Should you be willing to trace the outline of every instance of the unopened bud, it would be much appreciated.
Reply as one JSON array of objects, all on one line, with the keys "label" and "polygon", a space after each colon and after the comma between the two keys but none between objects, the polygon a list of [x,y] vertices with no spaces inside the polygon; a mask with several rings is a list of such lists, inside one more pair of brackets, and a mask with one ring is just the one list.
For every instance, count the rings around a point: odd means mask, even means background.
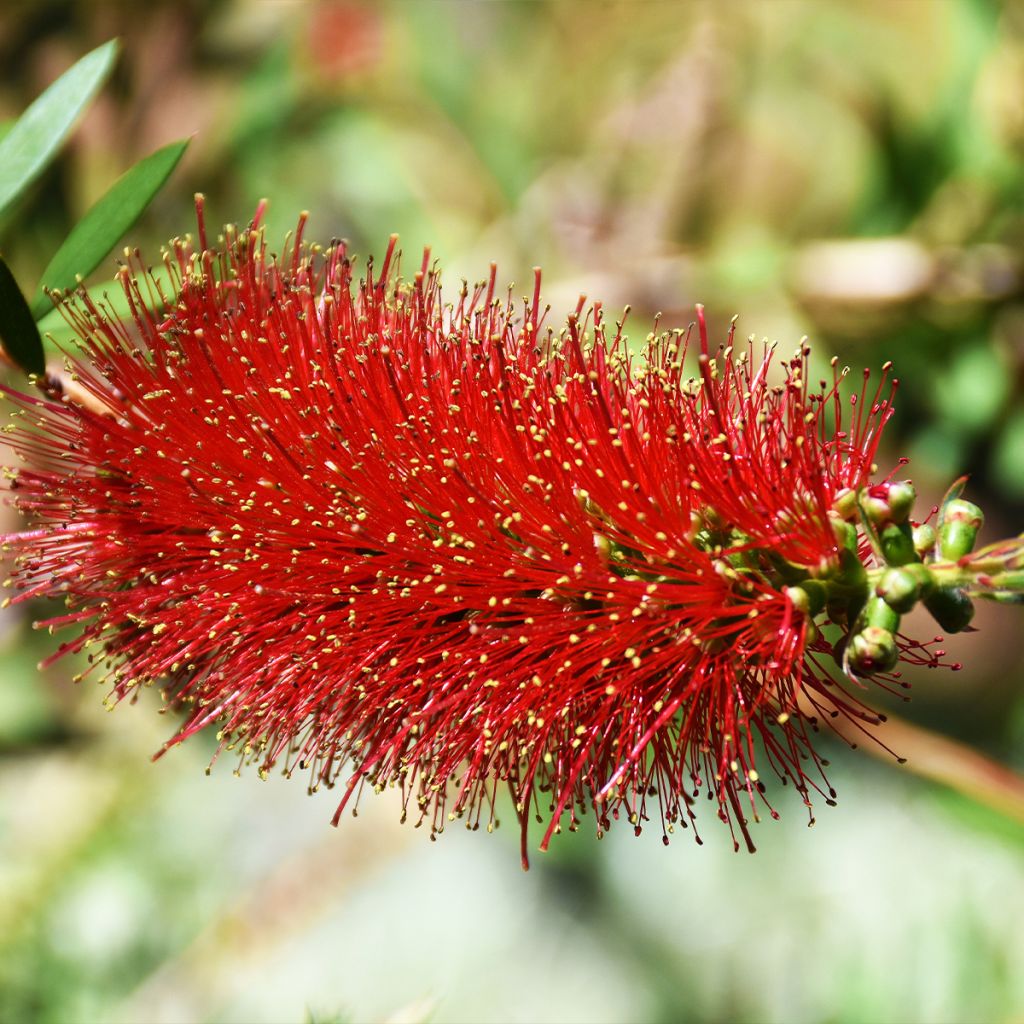
[{"label": "unopened bud", "polygon": [[970,553],[973,548],[984,517],[980,508],[972,503],[959,499],[953,499],[947,503],[943,511],[943,520],[939,530],[939,544],[941,557],[949,561],[956,561]]},{"label": "unopened bud", "polygon": [[830,517],[830,522],[832,529],[840,548],[856,553],[857,549],[857,531],[854,525],[839,518]]},{"label": "unopened bud", "polygon": [[806,616],[812,618],[824,608],[826,597],[826,589],[820,582],[813,580],[807,580],[796,586],[787,587],[785,593],[794,606]]},{"label": "unopened bud", "polygon": [[890,608],[899,613],[905,613],[911,610],[923,594],[931,590],[933,583],[932,578],[926,567],[917,562],[903,567],[890,569],[883,576],[876,589],[876,593]]},{"label": "unopened bud", "polygon": [[975,528],[979,530],[984,521],[984,513],[977,505],[971,502],[959,498],[950,500],[944,508],[943,522],[956,521],[969,522]]},{"label": "unopened bud", "polygon": [[860,495],[859,502],[860,508],[869,522],[875,525],[879,525],[889,521],[889,507],[886,498],[888,489],[886,485],[877,485],[868,489]]},{"label": "unopened bud", "polygon": [[890,511],[890,520],[895,523],[905,523],[908,519],[916,497],[916,491],[910,480],[896,481],[889,485],[888,500]]},{"label": "unopened bud", "polygon": [[937,534],[935,529],[929,524],[920,524],[912,528],[912,538],[914,549],[918,556],[923,559],[934,550],[937,539]]},{"label": "unopened bud", "polygon": [[868,626],[862,631],[852,636],[847,647],[847,661],[849,669],[856,674],[865,675],[888,671],[896,666],[898,659],[898,648],[893,634],[887,630],[876,626]]},{"label": "unopened bud", "polygon": [[841,599],[843,608],[838,619],[830,613],[831,620],[851,623],[856,621],[868,595],[867,573],[858,556],[849,550],[842,550],[839,570],[834,581],[844,589]]},{"label": "unopened bud", "polygon": [[843,488],[836,496],[833,502],[832,509],[839,518],[843,520],[851,520],[855,518],[857,510],[857,492],[850,488]]},{"label": "unopened bud", "polygon": [[950,633],[960,632],[970,624],[974,614],[974,607],[971,600],[964,591],[953,588],[943,588],[935,591],[924,600],[925,606],[942,629]]},{"label": "unopened bud", "polygon": [[908,520],[917,493],[910,481],[898,481],[870,486],[860,495],[860,506],[869,522],[877,526],[889,523],[903,524]]},{"label": "unopened bud", "polygon": [[886,562],[891,565],[904,565],[917,561],[917,555],[913,541],[911,528],[905,522],[901,524],[891,523],[884,526],[879,532],[879,542]]},{"label": "unopened bud", "polygon": [[859,628],[876,627],[894,633],[898,630],[900,622],[900,616],[885,600],[876,595],[872,595],[867,601],[857,620]]}]

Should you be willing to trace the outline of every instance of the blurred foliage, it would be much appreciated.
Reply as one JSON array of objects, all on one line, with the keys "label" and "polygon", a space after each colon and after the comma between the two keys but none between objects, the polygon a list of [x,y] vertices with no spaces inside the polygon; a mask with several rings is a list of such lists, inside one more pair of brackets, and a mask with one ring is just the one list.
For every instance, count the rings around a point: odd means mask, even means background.
[{"label": "blurred foliage", "polygon": [[[518,283],[541,263],[556,316],[583,292],[613,308],[629,303],[632,334],[641,339],[659,310],[668,325],[686,324],[700,299],[723,335],[728,321],[789,346],[810,335],[820,366],[834,353],[857,369],[893,359],[902,382],[885,465],[906,454],[920,493],[937,500],[952,475],[971,472],[970,496],[990,512],[989,538],[1021,529],[1024,489],[1024,5],[983,0],[931,3],[678,3],[641,0],[374,3],[163,0],[146,4],[15,2],[0,6],[0,128],[90,48],[120,36],[119,65],[63,150],[0,225],[0,244],[19,281],[33,286],[68,231],[125,168],[172,140],[194,137],[177,172],[130,234],[155,261],[161,242],[191,228],[193,190],[206,193],[210,219],[246,221],[262,196],[271,198],[269,230],[282,240],[302,209],[311,210],[310,237],[347,236],[358,253],[379,252],[395,230],[412,258],[429,243],[451,282],[482,277],[492,258]],[[783,805],[784,822],[756,829],[760,854],[735,858],[710,814],[699,849],[683,834],[665,851],[654,835],[565,836],[525,879],[518,874],[514,830],[429,844],[420,832],[391,826],[398,813],[391,797],[372,798],[335,833],[329,793],[306,801],[300,782],[234,780],[227,765],[201,776],[213,746],[196,743],[151,767],[147,758],[171,728],[154,693],[108,717],[92,687],[71,688],[69,665],[35,671],[55,641],[27,631],[32,609],[4,618],[0,683],[0,1021],[496,1020],[629,1021],[1018,1021],[1024,1018],[1024,838],[1020,824],[836,744],[833,772],[843,806],[804,831],[798,801]],[[914,676],[914,702],[900,712],[1024,769],[1024,707],[1018,623],[1013,608],[980,608],[981,635],[947,645],[966,672]],[[106,287],[112,264],[88,279]]]}]

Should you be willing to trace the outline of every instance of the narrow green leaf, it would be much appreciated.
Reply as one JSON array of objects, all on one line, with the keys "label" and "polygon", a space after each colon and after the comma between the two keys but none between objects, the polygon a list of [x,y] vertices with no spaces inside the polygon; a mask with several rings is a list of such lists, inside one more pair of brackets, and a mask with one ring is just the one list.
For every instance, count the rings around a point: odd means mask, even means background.
[{"label": "narrow green leaf", "polygon": [[75,287],[78,275],[84,277],[98,265],[122,236],[129,230],[165,182],[181,158],[190,141],[186,139],[164,146],[132,167],[119,178],[74,227],[44,271],[31,307],[33,315],[38,321],[53,308],[43,288],[61,291]]},{"label": "narrow green leaf", "polygon": [[13,275],[5,261],[0,256],[0,340],[8,356],[26,372],[41,375],[45,373],[45,360],[41,338],[37,327],[28,305]]},{"label": "narrow green leaf", "polygon": [[91,100],[111,71],[117,52],[117,40],[111,40],[86,55],[41,94],[24,112],[0,143],[0,216],[14,202],[45,168],[70,131],[78,116]]}]

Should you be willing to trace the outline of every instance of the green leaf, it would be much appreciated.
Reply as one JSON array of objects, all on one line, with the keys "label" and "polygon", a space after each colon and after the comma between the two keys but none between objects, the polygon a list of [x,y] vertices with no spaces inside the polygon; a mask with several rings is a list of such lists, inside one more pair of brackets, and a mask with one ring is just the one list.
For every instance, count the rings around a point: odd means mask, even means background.
[{"label": "green leaf", "polygon": [[45,372],[45,360],[41,338],[37,327],[28,305],[12,273],[4,260],[0,256],[0,339],[7,354],[14,362],[27,372],[42,376]]},{"label": "green leaf", "polygon": [[79,276],[83,277],[93,270],[110,251],[114,245],[132,226],[165,182],[181,158],[190,141],[186,139],[164,146],[132,167],[119,178],[74,227],[44,271],[31,307],[33,315],[39,321],[52,307],[43,287],[60,291],[75,287]]},{"label": "green leaf", "polygon": [[64,140],[81,112],[88,104],[110,73],[117,53],[117,40],[112,40],[89,53],[46,89],[25,111],[0,143],[0,216],[4,213],[44,169]]}]

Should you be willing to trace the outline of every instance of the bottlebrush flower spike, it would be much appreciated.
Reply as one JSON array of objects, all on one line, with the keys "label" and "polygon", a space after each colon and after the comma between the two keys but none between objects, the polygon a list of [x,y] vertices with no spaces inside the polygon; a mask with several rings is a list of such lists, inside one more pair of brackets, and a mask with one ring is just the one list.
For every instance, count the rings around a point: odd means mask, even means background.
[{"label": "bottlebrush flower spike", "polygon": [[[343,244],[309,249],[299,231],[285,259],[270,256],[257,223],[208,247],[200,207],[199,247],[177,240],[164,255],[175,294],[157,304],[159,287],[135,256],[120,274],[133,316],[122,324],[83,293],[61,307],[82,342],[64,377],[42,381],[43,397],[8,392],[18,406],[12,444],[24,463],[10,483],[33,529],[4,539],[17,554],[14,601],[62,596],[68,612],[41,624],[79,629],[53,656],[88,652],[88,675],[108,679],[118,700],[153,682],[188,715],[168,747],[209,726],[244,763],[311,772],[312,788],[345,780],[339,813],[365,787],[399,786],[406,812],[440,832],[448,819],[493,826],[500,793],[508,788],[522,829],[524,864],[529,818],[547,820],[541,846],[592,810],[599,834],[623,814],[638,831],[653,817],[664,834],[695,823],[694,802],[703,789],[752,850],[747,820],[771,809],[762,774],[789,780],[804,797],[834,798],[811,738],[838,713],[868,732],[881,719],[859,700],[865,676],[884,690],[899,685],[894,656],[934,665],[942,654],[897,634],[898,616],[870,587],[885,567],[884,516],[850,522],[889,491],[866,490],[895,383],[864,387],[848,404],[839,396],[841,374],[813,389],[805,347],[780,366],[754,344],[711,350],[700,306],[696,373],[687,368],[691,332],[653,333],[637,357],[597,304],[585,313],[583,300],[558,332],[543,327],[538,271],[531,299],[498,298],[493,266],[487,283],[446,301],[428,254],[409,283],[399,279],[393,238],[380,268],[357,280]],[[845,629],[835,644],[814,625],[826,615]]]}]

